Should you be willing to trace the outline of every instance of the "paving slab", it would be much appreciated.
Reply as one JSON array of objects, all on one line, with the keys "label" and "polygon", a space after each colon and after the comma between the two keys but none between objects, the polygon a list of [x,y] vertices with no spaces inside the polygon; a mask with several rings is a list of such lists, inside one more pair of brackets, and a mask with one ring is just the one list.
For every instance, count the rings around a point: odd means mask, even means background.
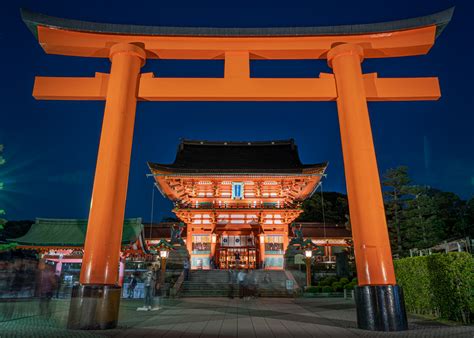
[{"label": "paving slab", "polygon": [[409,331],[399,332],[372,332],[357,329],[355,306],[352,300],[345,300],[340,298],[294,299],[261,298],[248,300],[221,298],[183,298],[163,300],[161,309],[157,311],[139,312],[135,309],[143,304],[137,300],[125,300],[121,302],[119,326],[114,330],[94,331],[66,330],[66,324],[69,305],[69,300],[53,300],[51,304],[51,313],[47,316],[40,316],[38,302],[30,300],[0,303],[0,337],[168,337],[256,337],[260,338],[273,337],[438,337],[474,337],[474,326],[448,325],[435,321],[413,316],[409,318]]}]

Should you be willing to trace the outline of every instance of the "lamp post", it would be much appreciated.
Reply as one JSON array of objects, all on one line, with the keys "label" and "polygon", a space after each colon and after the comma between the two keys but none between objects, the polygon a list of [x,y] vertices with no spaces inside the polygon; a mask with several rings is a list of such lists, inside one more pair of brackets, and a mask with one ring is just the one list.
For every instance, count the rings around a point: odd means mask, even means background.
[{"label": "lamp post", "polygon": [[161,269],[160,284],[163,284],[165,280],[166,266],[167,259],[169,255],[169,248],[162,246],[159,251],[161,260]]},{"label": "lamp post", "polygon": [[259,235],[260,257],[260,265],[263,270],[265,267],[265,233],[264,235],[263,233]]},{"label": "lamp post", "polygon": [[312,254],[312,250],[313,249],[309,248],[305,250],[306,266],[306,286],[307,288],[311,286],[311,264]]}]

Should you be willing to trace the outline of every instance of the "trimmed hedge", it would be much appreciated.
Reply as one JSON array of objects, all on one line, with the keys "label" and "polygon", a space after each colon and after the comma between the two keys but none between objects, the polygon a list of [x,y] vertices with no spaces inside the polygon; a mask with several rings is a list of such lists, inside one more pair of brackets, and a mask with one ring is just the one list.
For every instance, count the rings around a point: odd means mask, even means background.
[{"label": "trimmed hedge", "polygon": [[311,293],[315,293],[318,292],[318,287],[314,286],[309,286],[311,287],[307,287],[305,290],[305,292]]},{"label": "trimmed hedge", "polygon": [[403,289],[407,311],[413,313],[431,315],[441,318],[470,324],[474,319],[474,260],[469,253],[461,252],[459,253],[437,254],[427,256],[407,258],[395,260],[394,264],[398,283]]},{"label": "trimmed hedge", "polygon": [[341,283],[344,285],[349,284],[349,279],[347,278],[341,278],[340,280],[340,284]]},{"label": "trimmed hedge", "polygon": [[333,292],[333,288],[329,286],[323,286],[321,292],[325,293],[329,293]]}]

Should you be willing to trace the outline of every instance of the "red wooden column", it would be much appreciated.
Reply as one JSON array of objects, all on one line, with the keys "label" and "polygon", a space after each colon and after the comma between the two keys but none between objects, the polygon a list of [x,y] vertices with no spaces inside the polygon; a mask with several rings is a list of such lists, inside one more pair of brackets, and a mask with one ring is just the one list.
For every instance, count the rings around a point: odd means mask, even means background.
[{"label": "red wooden column", "polygon": [[146,56],[143,49],[133,44],[121,43],[112,46],[110,50],[111,70],[108,84],[105,109],[97,161],[87,232],[85,242],[83,260],[80,277],[80,285],[73,293],[68,324],[70,328],[104,328],[116,326],[121,289],[118,284],[120,251],[131,153],[140,70],[144,63]]},{"label": "red wooden column", "polygon": [[328,61],[334,72],[338,94],[337,103],[343,153],[347,190],[350,209],[350,213],[359,285],[380,285],[395,284],[395,279],[383,201],[375,153],[362,73],[360,64],[363,59],[363,50],[361,46],[350,44],[342,44],[332,49],[328,54]]},{"label": "red wooden column", "polygon": [[[377,328],[377,321],[387,324],[387,329],[394,329],[389,325],[395,325],[399,329],[406,328],[406,316],[404,310],[399,312],[404,303],[396,283],[381,188],[374,147],[361,65],[364,55],[363,47],[355,44],[340,44],[329,51],[327,57],[329,65],[334,71],[337,90],[337,103],[350,214],[359,288],[356,291],[356,298],[359,327],[370,328],[372,324]],[[384,318],[391,317],[396,318],[391,321]]]}]

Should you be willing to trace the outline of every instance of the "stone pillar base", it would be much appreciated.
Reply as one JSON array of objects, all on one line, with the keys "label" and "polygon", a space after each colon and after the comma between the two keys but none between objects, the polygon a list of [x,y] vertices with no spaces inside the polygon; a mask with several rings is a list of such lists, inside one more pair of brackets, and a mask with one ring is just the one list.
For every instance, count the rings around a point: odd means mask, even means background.
[{"label": "stone pillar base", "polygon": [[73,287],[67,326],[70,329],[93,330],[102,330],[115,328],[117,326],[121,293],[121,289],[119,286],[105,285],[77,285]]},{"label": "stone pillar base", "polygon": [[403,294],[402,289],[397,285],[366,285],[355,287],[355,299],[357,311],[357,320],[358,328],[366,330],[379,331],[402,331],[408,329],[407,319]]}]

